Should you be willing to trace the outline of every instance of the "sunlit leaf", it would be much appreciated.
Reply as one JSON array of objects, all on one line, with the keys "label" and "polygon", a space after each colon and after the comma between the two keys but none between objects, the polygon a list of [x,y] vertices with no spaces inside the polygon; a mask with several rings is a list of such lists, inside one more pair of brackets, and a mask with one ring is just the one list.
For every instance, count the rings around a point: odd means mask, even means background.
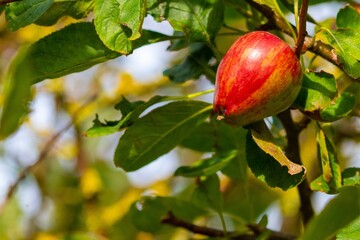
[{"label": "sunlit leaf", "polygon": [[94,21],[96,30],[100,38],[109,49],[113,50],[125,55],[130,54],[133,50],[132,40],[138,39],[141,35],[142,24],[145,14],[144,0],[95,0],[94,15],[95,13],[95,21]]},{"label": "sunlit leaf", "polygon": [[332,100],[336,96],[337,92],[336,82],[334,76],[325,72],[321,72],[317,73],[314,72],[304,73],[302,86],[299,94],[294,104],[299,108],[304,111],[312,112],[324,108],[330,104]]},{"label": "sunlit leaf", "polygon": [[353,7],[349,5],[347,5],[347,6],[343,8],[338,12],[336,20],[336,23],[339,28],[350,28],[358,31],[359,33],[360,31],[360,13]]},{"label": "sunlit leaf", "polygon": [[257,129],[256,131],[252,130],[247,134],[246,143],[246,160],[251,170],[257,178],[272,187],[278,187],[284,190],[291,188],[297,185],[302,181],[305,174],[305,168],[302,166],[294,163],[289,160],[278,146],[272,142],[274,141],[265,128],[264,130]]},{"label": "sunlit leaf", "polygon": [[[356,219],[360,216],[360,186],[354,186],[352,187],[344,187],[338,195],[328,203],[322,212],[311,220],[305,229],[303,236],[299,239],[307,240],[308,239],[327,239],[333,236],[342,228],[346,226]],[[329,221],[330,218],[334,221]]]},{"label": "sunlit leaf", "polygon": [[216,34],[222,26],[224,10],[223,1],[217,0],[199,0],[195,1],[185,0],[181,1],[177,0],[164,0],[166,1],[148,0],[147,5],[148,13],[152,15],[157,21],[167,20],[175,30],[183,32],[192,40],[190,41],[212,42]]},{"label": "sunlit leaf", "polygon": [[201,160],[194,163],[193,165],[189,166],[183,166],[177,169],[175,173],[175,176],[191,177],[202,176],[208,176],[214,174],[224,168],[233,158],[237,156],[237,151],[233,151],[220,155],[216,155],[210,158],[204,159]]},{"label": "sunlit leaf", "polygon": [[101,122],[97,115],[93,122],[93,126],[85,132],[85,135],[89,137],[96,137],[115,133],[131,125],[134,121],[138,119],[141,114],[147,109],[152,106],[158,103],[168,101],[185,100],[189,99],[211,92],[211,90],[204,91],[182,96],[156,96],[152,97],[149,101],[145,102],[139,101],[130,103],[124,97],[120,102],[116,104],[115,108],[121,111],[122,115],[121,119],[117,121],[105,121],[105,123]]},{"label": "sunlit leaf", "polygon": [[252,125],[253,129],[251,129],[251,132],[252,138],[259,148],[272,157],[282,166],[286,167],[288,169],[288,173],[291,175],[295,175],[300,173],[304,171],[304,166],[299,165],[294,163],[289,160],[283,151],[275,142],[271,133],[263,121],[259,122]]},{"label": "sunlit leaf", "polygon": [[360,31],[352,29],[339,29],[335,31],[331,31],[326,29],[323,29],[316,33],[316,39],[321,41],[332,46],[335,50],[337,54],[340,58],[341,63],[343,63],[345,72],[354,78],[360,78]]},{"label": "sunlit leaf", "polygon": [[[0,123],[0,140],[4,139],[13,133],[21,124],[25,115],[29,112],[28,101],[32,100],[31,99],[31,95],[30,88],[33,82],[31,77],[33,73],[29,67],[31,67],[31,63],[26,57],[26,49],[22,48],[17,54],[11,65],[4,79],[3,84],[3,89],[2,93],[4,98],[4,102],[2,108]],[[16,69],[18,65],[27,65],[28,67],[24,68],[20,71]]]},{"label": "sunlit leaf", "polygon": [[8,27],[11,31],[15,31],[22,27],[23,27],[35,22],[38,19],[50,8],[54,0],[24,0],[15,2],[8,5],[5,9],[6,15],[6,19],[8,22]]},{"label": "sunlit leaf", "polygon": [[359,237],[360,227],[360,217],[357,218],[357,219],[348,225],[344,228],[340,230],[336,236],[336,239],[339,240],[348,240],[355,239]]},{"label": "sunlit leaf", "polygon": [[[335,148],[328,135],[330,135],[330,132],[324,124],[322,128],[318,128],[317,137],[319,157],[321,162],[322,170],[322,176],[326,183],[330,186],[330,190],[335,190],[341,187],[342,183],[341,174],[341,170],[336,155]],[[328,130],[326,134],[324,130]],[[330,128],[330,126],[327,127]]]},{"label": "sunlit leaf", "polygon": [[54,2],[48,10],[38,19],[37,19],[35,23],[39,25],[50,26],[56,23],[61,17],[65,16],[69,16],[76,19],[80,19],[86,17],[93,8],[94,3],[93,0],[78,0],[76,1],[68,1]]},{"label": "sunlit leaf", "polygon": [[265,5],[271,9],[272,9],[275,14],[283,19],[283,20],[287,25],[288,30],[293,32],[293,36],[295,34],[293,30],[289,24],[288,21],[285,16],[282,10],[282,7],[281,9],[277,0],[255,0],[253,1],[259,4],[264,5]]},{"label": "sunlit leaf", "polygon": [[356,185],[360,185],[360,168],[355,168],[355,167],[353,168],[349,168],[345,169],[342,173],[343,182],[343,186],[349,186]]},{"label": "sunlit leaf", "polygon": [[158,108],[133,123],[133,124],[120,139],[119,143],[115,152],[115,162],[116,166],[120,167],[127,171],[134,171],[148,164],[172,149],[191,133],[191,130],[203,122],[207,118],[212,107],[210,104],[198,101],[177,101]]},{"label": "sunlit leaf", "polygon": [[[333,184],[331,184],[331,182],[325,180],[323,175],[322,175],[317,178],[311,182],[310,187],[313,191],[319,191],[324,192],[330,194],[338,193],[339,188],[334,188]],[[343,171],[341,175],[342,175],[342,186],[347,186],[360,185],[360,169],[358,168],[348,168]]]},{"label": "sunlit leaf", "polygon": [[[41,39],[27,48],[17,55],[11,64],[9,72],[5,78],[4,85],[7,85],[3,93],[4,97],[4,103],[0,123],[0,139],[7,137],[18,128],[27,112],[27,101],[29,101],[30,91],[30,85],[46,79],[50,79],[60,77],[68,74],[85,70],[95,65],[120,56],[120,54],[109,49],[102,43],[98,36],[92,23],[88,22],[84,22],[70,25]],[[162,34],[149,31],[144,34],[148,38],[136,40],[135,46],[139,47],[154,41],[162,40],[161,38]]]},{"label": "sunlit leaf", "polygon": [[356,104],[356,97],[348,92],[343,92],[340,96],[336,98],[334,103],[332,103],[325,108],[321,110],[320,111],[320,116],[323,121],[327,121],[330,122],[338,120],[345,117],[350,113],[351,113]]}]

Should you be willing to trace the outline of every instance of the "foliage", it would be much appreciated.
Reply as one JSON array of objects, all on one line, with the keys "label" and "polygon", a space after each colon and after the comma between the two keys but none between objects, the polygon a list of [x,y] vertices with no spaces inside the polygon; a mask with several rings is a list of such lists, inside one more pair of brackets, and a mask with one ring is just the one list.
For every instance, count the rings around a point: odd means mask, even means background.
[{"label": "foliage", "polygon": [[[50,149],[62,133],[55,135],[43,149],[34,165],[26,168],[14,186],[21,181],[35,183],[41,191],[43,209],[48,200],[53,207],[50,223],[42,224],[29,220],[28,239],[197,239],[201,236],[211,239],[329,239],[335,236],[339,239],[354,239],[359,230],[360,202],[360,167],[349,164],[342,147],[345,143],[359,143],[360,87],[360,5],[352,2],[343,5],[329,28],[328,22],[316,22],[311,16],[299,14],[308,1],[295,1],[248,0],[244,1],[198,0],[81,0],[75,1],[23,0],[19,1],[5,1],[1,10],[6,20],[4,35],[22,34],[35,25],[53,27],[52,33],[18,48],[2,79],[0,138],[4,143],[28,125],[33,101],[42,85],[47,86],[61,106],[58,110],[70,116],[77,149],[72,156],[78,160],[72,170],[66,170],[56,154],[49,154]],[[235,128],[215,119],[211,112],[212,105],[202,97],[211,95],[214,90],[192,91],[206,79],[208,87],[215,83],[217,65],[235,37],[257,29],[271,31],[302,52],[303,82],[301,90],[291,108],[280,114],[242,128]],[[62,83],[68,75],[97,67],[106,73],[111,60],[127,61],[125,55],[130,55],[145,45],[154,45],[161,42],[169,43],[168,51],[177,53],[178,59],[163,72],[166,82],[137,85],[122,75],[119,85],[113,84],[117,94],[111,100],[99,85],[94,86],[96,97],[89,94],[78,102],[67,99]],[[185,151],[191,159],[179,156],[181,164],[167,181],[155,184],[147,188],[132,187],[126,174],[152,164],[171,151]],[[8,204],[0,206],[0,239],[24,238],[20,225],[10,226],[6,219],[21,219],[19,203],[12,200],[10,190],[5,199]],[[285,218],[291,216],[298,219],[294,223],[283,221],[284,233],[269,229],[264,211],[272,204],[292,196],[294,189],[298,189],[290,215],[285,204],[281,205]],[[96,155],[94,147],[84,147],[85,141],[97,141],[95,146],[108,137],[118,144],[112,153],[114,164],[109,165]],[[335,196],[319,214],[315,215],[310,199],[311,195],[319,192]],[[145,19],[169,23],[173,31],[172,35],[143,28]],[[304,19],[316,25],[313,36],[306,35],[300,20]],[[122,96],[123,88],[135,87],[129,96]],[[160,95],[164,85],[176,89]],[[296,26],[292,26],[288,18],[294,14]],[[79,107],[85,98],[91,98],[91,102]],[[96,116],[91,126],[87,126],[90,116]],[[103,120],[108,114],[117,120]],[[145,95],[135,91],[140,88],[145,89]],[[325,1],[310,1],[311,6]],[[160,173],[163,169],[156,169],[153,175]],[[75,95],[81,95],[79,87]]]}]

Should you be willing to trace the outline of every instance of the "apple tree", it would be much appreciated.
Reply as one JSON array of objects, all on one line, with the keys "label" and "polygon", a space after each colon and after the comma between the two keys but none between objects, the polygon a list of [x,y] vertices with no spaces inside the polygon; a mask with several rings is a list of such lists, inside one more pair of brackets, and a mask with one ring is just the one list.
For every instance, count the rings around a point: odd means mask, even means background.
[{"label": "apple tree", "polygon": [[[10,188],[0,209],[0,214],[5,214],[5,209],[18,184],[28,175],[40,176],[35,167],[44,163],[51,149],[66,129],[74,128],[80,142],[116,135],[112,167],[105,167],[98,163],[85,177],[95,186],[105,185],[102,190],[90,190],[89,195],[79,197],[76,213],[67,215],[63,227],[48,230],[61,239],[226,239],[335,239],[358,239],[360,230],[360,167],[346,157],[344,146],[351,143],[359,156],[360,74],[360,4],[354,1],[339,1],[333,18],[318,20],[319,11],[311,15],[308,10],[321,6],[332,9],[334,2],[315,0],[193,0],[0,0],[1,10],[6,29],[14,34],[35,25],[45,29],[52,28],[51,33],[26,45],[18,47],[2,77],[1,92],[0,140],[5,142],[27,124],[36,87],[46,82],[58,82],[71,74],[102,66],[116,59],[127,62],[127,56],[141,50],[142,46],[164,42],[168,44],[167,50],[177,56],[177,61],[169,63],[162,76],[173,89],[184,89],[189,84],[207,83],[208,89],[197,91],[187,89],[186,94],[157,94],[162,84],[149,84],[145,96],[136,98],[131,90],[105,106],[119,117],[109,119],[99,110],[90,109],[91,125],[84,129],[75,119],[84,106],[72,111],[74,119],[44,145],[37,161],[20,171],[17,180]],[[127,173],[134,172],[151,164],[175,149],[181,149],[197,156],[187,161],[185,156],[166,184],[171,189],[165,194],[147,194],[144,189],[124,198],[118,191]],[[265,210],[276,201],[282,201],[284,215],[281,229],[272,229],[268,224],[269,215]],[[56,184],[41,194],[57,201],[56,180],[50,176],[51,171],[43,165],[42,182],[38,180],[38,185]],[[172,34],[146,29],[143,23],[147,19],[169,24]],[[314,210],[314,195],[320,192],[333,198],[319,211]],[[117,218],[106,218],[105,207],[114,202],[120,203],[107,212],[116,214],[122,206],[127,206]],[[97,94],[85,96],[92,103],[101,102],[101,89],[96,89]],[[96,214],[89,221],[75,220],[85,212]],[[66,180],[76,182],[86,174],[81,171]],[[260,34],[252,38],[244,38],[250,33]],[[0,218],[0,229],[8,225]],[[36,231],[31,231],[36,240],[40,238]],[[290,204],[296,205],[286,212],[286,206]],[[0,231],[0,236],[9,237],[6,232]],[[164,169],[154,169],[154,176]],[[89,147],[87,155],[93,155]],[[39,232],[47,232],[39,227]]]}]

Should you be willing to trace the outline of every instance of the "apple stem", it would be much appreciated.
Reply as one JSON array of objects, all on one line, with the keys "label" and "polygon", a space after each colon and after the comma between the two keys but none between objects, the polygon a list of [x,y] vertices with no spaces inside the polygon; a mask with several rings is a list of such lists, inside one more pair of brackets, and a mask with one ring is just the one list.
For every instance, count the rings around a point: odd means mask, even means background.
[{"label": "apple stem", "polygon": [[306,26],[306,22],[308,7],[308,0],[302,0],[299,17],[299,24],[298,35],[296,44],[296,48],[295,53],[298,58],[300,58],[300,56],[303,51],[304,50],[302,50],[305,38],[307,35]]}]

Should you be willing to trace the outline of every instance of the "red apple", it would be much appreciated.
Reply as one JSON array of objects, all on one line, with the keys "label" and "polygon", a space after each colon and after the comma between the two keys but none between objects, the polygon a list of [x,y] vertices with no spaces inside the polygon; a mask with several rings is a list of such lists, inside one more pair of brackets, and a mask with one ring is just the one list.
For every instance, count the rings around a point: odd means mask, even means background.
[{"label": "red apple", "polygon": [[243,126],[262,119],[269,116],[275,115],[289,108],[294,101],[300,91],[302,79],[302,71],[300,62],[294,52],[289,45],[273,34],[263,31],[256,31],[244,35],[235,41],[226,54],[220,63],[217,72],[214,99],[214,111],[217,115],[219,119],[223,119],[228,123],[234,125]]}]

